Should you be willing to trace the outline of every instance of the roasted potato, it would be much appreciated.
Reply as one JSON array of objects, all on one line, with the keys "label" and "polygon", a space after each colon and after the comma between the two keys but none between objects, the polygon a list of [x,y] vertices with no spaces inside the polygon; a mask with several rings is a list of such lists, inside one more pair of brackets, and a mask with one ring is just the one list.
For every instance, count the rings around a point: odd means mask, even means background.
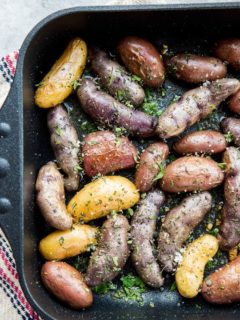
[{"label": "roasted potato", "polygon": [[65,197],[63,177],[58,170],[56,164],[53,162],[49,162],[40,169],[37,179],[35,188],[37,193],[36,200],[38,206],[43,216],[49,225],[57,229],[61,230],[65,230],[71,228],[72,224],[72,217],[67,211],[65,203]]},{"label": "roasted potato", "polygon": [[240,39],[238,38],[231,38],[229,39],[225,39],[220,41],[215,45],[215,49],[214,52],[217,57],[224,61],[227,61],[234,69],[239,70],[240,70]]},{"label": "roasted potato", "polygon": [[41,273],[41,278],[44,285],[50,292],[60,300],[68,305],[74,309],[79,309],[86,308],[91,306],[93,302],[93,296],[91,291],[85,282],[83,277],[80,272],[70,265],[64,262],[47,262],[42,266]]},{"label": "roasted potato", "polygon": [[198,293],[203,280],[205,266],[210,259],[217,253],[218,249],[218,243],[217,239],[213,236],[208,234],[205,234],[192,242],[187,248],[183,255],[182,261],[177,269],[176,274],[176,284],[179,292],[183,297],[188,298],[194,298]]},{"label": "roasted potato", "polygon": [[175,102],[168,107],[160,116],[158,121],[158,125],[156,131],[162,139],[171,137],[176,136],[183,132],[186,128],[191,126],[195,123],[209,115],[219,104],[231,95],[235,93],[239,90],[240,86],[240,82],[236,79],[231,79],[225,78],[223,79],[217,80],[210,83],[206,83],[200,87],[186,92],[179,101]]},{"label": "roasted potato", "polygon": [[228,250],[236,246],[240,241],[240,183],[240,152],[237,148],[233,147],[228,147],[223,156],[223,162],[226,163],[226,178],[224,184],[224,194],[225,200],[223,208],[222,217],[222,222],[220,228],[220,247],[224,250]]},{"label": "roasted potato", "polygon": [[51,233],[41,240],[39,246],[39,250],[42,256],[47,260],[61,260],[78,255],[88,250],[91,245],[96,245],[97,242],[98,228],[87,225],[74,224],[71,229],[63,231],[55,231]]},{"label": "roasted potato", "polygon": [[211,81],[219,79],[225,77],[227,73],[227,69],[224,63],[220,60],[216,58],[207,56],[203,56],[192,54],[185,53],[187,54],[178,54],[174,56],[167,58],[165,62],[168,72],[175,77],[186,82],[191,83],[200,83],[206,81]]},{"label": "roasted potato", "polygon": [[85,222],[99,218],[105,216],[113,211],[120,211],[131,207],[136,204],[139,200],[139,193],[134,185],[131,181],[124,177],[120,176],[105,176],[99,178],[96,180],[85,185],[70,201],[67,207],[68,212],[72,215],[75,221],[79,221],[80,220]]},{"label": "roasted potato", "polygon": [[219,153],[223,152],[226,148],[227,147],[227,143],[225,138],[224,135],[217,131],[209,130],[205,130],[201,131],[196,131],[188,134],[182,138],[174,144],[173,148],[176,152],[180,154],[199,153],[203,153],[212,154]]},{"label": "roasted potato", "polygon": [[230,140],[233,139],[235,145],[239,147],[240,147],[240,119],[229,117],[230,118],[225,118],[221,123],[222,128],[224,133],[228,135]]},{"label": "roasted potato", "polygon": [[63,102],[71,93],[73,89],[73,85],[74,81],[78,80],[82,74],[86,64],[87,58],[87,48],[86,44],[83,40],[79,38],[74,38],[68,45],[64,52],[61,56],[52,67],[51,69],[43,79],[37,89],[35,95],[35,101],[36,105],[42,108],[48,108],[53,107]]},{"label": "roasted potato", "polygon": [[131,257],[134,266],[139,275],[145,283],[150,286],[158,288],[162,286],[164,281],[161,271],[154,254],[153,240],[156,229],[156,224],[157,218],[160,208],[163,203],[165,199],[164,194],[160,191],[150,191],[145,198],[141,200],[138,207],[134,213],[131,223],[132,251]]},{"label": "roasted potato", "polygon": [[198,157],[194,156],[190,156],[188,157],[183,157],[179,158],[171,163],[166,167],[164,175],[161,181],[161,186],[163,191],[174,193],[180,192],[197,191],[209,190],[219,185],[223,182],[224,176],[222,171],[216,162],[209,158]]},{"label": "roasted potato", "polygon": [[186,197],[178,206],[174,208],[168,213],[166,215],[161,227],[158,239],[158,259],[165,272],[173,272],[177,264],[177,256],[180,255],[180,250],[192,231],[204,218],[207,212],[211,209],[212,199],[210,192],[202,192],[200,193],[194,194]]},{"label": "roasted potato", "polygon": [[152,87],[158,87],[162,85],[164,81],[165,77],[165,72],[164,67],[161,56],[153,45],[149,42],[143,39],[133,36],[128,36],[121,40],[118,45],[117,50],[123,62],[128,69],[134,74],[140,77],[144,81],[145,85]]},{"label": "roasted potato", "polygon": [[87,270],[86,277],[86,281],[89,286],[93,287],[112,280],[117,276],[124,267],[130,253],[128,246],[128,232],[130,228],[128,221],[124,216],[120,214],[109,218],[104,222],[102,228],[99,243],[96,250],[92,253]]},{"label": "roasted potato", "polygon": [[79,166],[80,142],[78,138],[77,132],[75,128],[71,122],[69,116],[67,112],[62,105],[56,107],[49,110],[48,115],[48,126],[50,131],[51,137],[51,143],[55,156],[60,167],[66,175],[64,182],[65,187],[67,191],[75,191],[78,189],[80,180],[79,171],[78,173]]},{"label": "roasted potato", "polygon": [[148,115],[143,112],[129,108],[124,105],[106,93],[100,90],[96,85],[92,79],[86,78],[82,80],[81,84],[78,89],[77,93],[81,106],[86,113],[94,120],[103,124],[108,127],[119,126],[125,128],[130,134],[135,135],[142,137],[146,137],[154,135],[157,122],[157,118]]},{"label": "roasted potato", "polygon": [[168,156],[169,152],[169,148],[168,148],[167,144],[162,143],[158,142],[150,145],[142,152],[140,159],[139,165],[136,171],[135,178],[135,184],[140,192],[146,192],[150,190],[154,184],[154,180],[159,172],[160,168],[164,166],[164,162]]},{"label": "roasted potato", "polygon": [[203,296],[205,300],[211,303],[218,304],[229,304],[235,302],[240,302],[240,255],[237,258],[211,274],[204,280],[201,291]]},{"label": "roasted potato", "polygon": [[87,175],[91,177],[99,173],[103,175],[123,169],[131,168],[135,165],[138,153],[136,147],[131,143],[127,137],[118,137],[113,133],[109,131],[99,131],[88,134],[85,138],[82,152],[83,150],[83,160],[84,170]]},{"label": "roasted potato", "polygon": [[109,58],[107,54],[103,51],[97,48],[91,48],[90,53],[91,66],[93,71],[100,77],[102,83],[108,90],[110,94],[116,97],[116,99],[120,100],[121,102],[128,101],[134,106],[138,106],[144,101],[145,95],[144,91],[140,85],[134,81],[123,67],[115,61]]},{"label": "roasted potato", "polygon": [[229,109],[235,113],[240,114],[240,89],[238,92],[234,94],[230,100],[228,105]]}]

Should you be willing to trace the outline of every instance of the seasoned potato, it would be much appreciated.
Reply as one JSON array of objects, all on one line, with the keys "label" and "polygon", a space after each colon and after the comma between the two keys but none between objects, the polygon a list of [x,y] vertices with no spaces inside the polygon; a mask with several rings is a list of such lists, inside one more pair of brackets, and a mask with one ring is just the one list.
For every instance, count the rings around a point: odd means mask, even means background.
[{"label": "seasoned potato", "polygon": [[206,117],[213,112],[214,109],[222,102],[230,96],[238,91],[240,87],[240,82],[236,79],[224,78],[212,82],[203,84],[202,86],[191,90],[184,93],[180,100],[171,104],[159,117],[157,129],[156,131],[162,139],[176,136],[183,132],[187,128],[191,126],[200,120]]},{"label": "seasoned potato", "polygon": [[61,56],[55,63],[45,77],[44,77],[35,93],[35,102],[39,107],[44,108],[48,108],[53,107],[63,102],[71,93],[73,89],[73,82],[79,79],[85,67],[87,59],[87,48],[86,44],[83,40],[79,38],[74,38],[68,45],[64,52]]},{"label": "seasoned potato", "polygon": [[233,140],[235,145],[239,147],[240,147],[240,119],[229,117],[230,118],[225,118],[221,123],[222,128],[224,133],[228,135],[229,135],[230,139],[232,139]]},{"label": "seasoned potato", "polygon": [[219,234],[220,242],[220,246],[222,250],[228,250],[234,247],[240,243],[240,185],[240,152],[237,148],[233,147],[229,147],[224,153],[223,158],[223,163],[226,163],[226,176],[224,184],[224,195],[225,199],[222,214],[222,219],[220,227],[220,236]]},{"label": "seasoned potato", "polygon": [[225,77],[227,73],[227,69],[223,62],[217,58],[185,53],[187,54],[178,54],[170,58],[166,59],[166,64],[168,72],[177,78],[181,80],[185,81],[189,83],[198,83],[203,82],[208,80],[211,81],[219,79]]},{"label": "seasoned potato", "polygon": [[206,153],[211,154],[220,153],[224,151],[226,149],[227,145],[224,135],[219,132],[211,130],[205,130],[201,131],[196,131],[189,134],[185,136],[175,143],[173,147],[176,152],[181,154],[196,153]]},{"label": "seasoned potato", "polygon": [[209,158],[205,158],[193,156],[188,157],[183,157],[179,158],[171,163],[166,167],[165,173],[161,182],[162,190],[175,193],[180,192],[207,190],[214,188],[222,183],[224,178],[224,174],[216,162]]},{"label": "seasoned potato", "polygon": [[75,221],[88,221],[96,219],[105,216],[113,211],[113,210],[118,211],[130,208],[134,205],[139,201],[139,193],[134,185],[131,181],[124,177],[120,176],[104,176],[84,186],[70,201],[67,207],[68,212],[74,217]]},{"label": "seasoned potato", "polygon": [[181,203],[166,214],[165,218],[161,226],[158,239],[158,259],[165,272],[173,272],[177,264],[175,257],[180,254],[180,251],[184,243],[188,238],[190,234],[193,230],[204,218],[206,214],[210,209],[212,204],[212,198],[210,192],[202,192],[200,193],[192,194],[183,199]]},{"label": "seasoned potato", "polygon": [[138,153],[137,149],[130,141],[127,137],[118,137],[113,133],[109,131],[98,131],[89,134],[85,137],[82,152],[83,150],[83,160],[84,170],[87,175],[91,177],[99,173],[103,175],[112,172],[122,169],[132,168],[135,165]]},{"label": "seasoned potato", "polygon": [[102,123],[104,126],[112,128],[112,127],[117,126],[124,128],[129,133],[141,137],[147,137],[154,136],[157,123],[157,118],[149,115],[141,111],[130,108],[118,101],[108,94],[101,90],[99,88],[92,79],[88,78],[84,78],[81,83],[77,91],[77,94],[82,108],[91,118],[97,122]]},{"label": "seasoned potato", "polygon": [[128,245],[128,232],[130,227],[128,221],[126,217],[120,214],[108,218],[104,223],[101,229],[101,233],[99,243],[95,251],[92,253],[87,270],[86,277],[86,281],[89,286],[96,286],[109,281],[113,280],[121,271],[124,267],[128,258],[130,253]]},{"label": "seasoned potato", "polygon": [[49,291],[59,299],[71,307],[78,310],[79,309],[86,308],[91,306],[93,302],[93,296],[91,291],[85,282],[83,277],[80,272],[70,265],[64,262],[47,262],[42,266],[41,273],[41,278],[44,285]]},{"label": "seasoned potato", "polygon": [[230,110],[234,112],[235,113],[240,114],[240,90],[235,94],[234,94],[230,100],[228,105]]},{"label": "seasoned potato", "polygon": [[165,72],[163,63],[160,55],[156,49],[152,44],[145,40],[137,37],[129,36],[120,41],[117,49],[120,56],[123,62],[130,71],[141,78],[147,86],[153,87],[157,87],[161,86],[164,81],[165,77]]},{"label": "seasoned potato", "polygon": [[205,267],[208,261],[217,253],[218,249],[218,241],[214,236],[206,234],[198,238],[191,243],[187,248],[183,255],[182,261],[177,269],[176,274],[176,284],[179,292],[183,297],[188,298],[194,298],[198,293],[203,280],[204,272]]},{"label": "seasoned potato", "polygon": [[39,250],[43,257],[47,260],[60,260],[75,256],[86,251],[91,245],[95,245],[97,242],[96,238],[97,238],[98,228],[87,225],[83,225],[75,224],[71,229],[63,231],[55,231],[50,234],[41,240],[39,246]]},{"label": "seasoned potato", "polygon": [[205,300],[211,303],[218,304],[229,304],[235,302],[240,302],[240,255],[237,258],[211,274],[204,280],[202,287],[202,294]]},{"label": "seasoned potato", "polygon": [[145,95],[144,91],[139,84],[135,82],[127,72],[126,69],[116,62],[108,57],[107,53],[103,51],[98,48],[90,48],[90,57],[92,70],[99,76],[103,84],[108,90],[110,94],[114,96],[120,101],[129,101],[133,106],[137,106],[144,102]]},{"label": "seasoned potato", "polygon": [[38,175],[35,188],[37,193],[36,200],[37,203],[43,216],[49,225],[57,229],[61,230],[65,230],[71,228],[73,220],[71,216],[67,211],[66,207],[65,202],[64,181],[62,176],[57,168],[57,165],[53,162],[49,162],[40,169]]},{"label": "seasoned potato", "polygon": [[224,39],[220,41],[216,44],[214,52],[217,57],[224,61],[227,61],[234,69],[239,70],[240,70],[240,38],[232,38],[228,39]]},{"label": "seasoned potato", "polygon": [[145,192],[149,191],[152,187],[154,183],[154,179],[157,175],[160,169],[160,167],[166,159],[168,157],[169,151],[168,145],[160,142],[159,142],[149,145],[142,153],[140,159],[139,165],[136,171],[135,178],[135,183],[137,187],[140,192]]}]

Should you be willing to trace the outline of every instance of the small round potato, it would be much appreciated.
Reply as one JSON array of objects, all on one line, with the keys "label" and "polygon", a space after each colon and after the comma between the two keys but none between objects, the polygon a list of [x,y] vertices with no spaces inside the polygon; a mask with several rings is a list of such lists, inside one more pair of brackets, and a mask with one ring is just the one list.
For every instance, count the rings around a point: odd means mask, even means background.
[{"label": "small round potato", "polygon": [[188,298],[194,298],[198,293],[203,280],[204,270],[207,263],[218,251],[218,241],[213,235],[205,234],[192,242],[187,248],[183,255],[183,259],[176,272],[176,284],[179,292],[183,297]]},{"label": "small round potato", "polygon": [[211,154],[220,153],[224,151],[226,149],[227,145],[224,135],[219,132],[211,130],[205,130],[201,131],[197,131],[189,134],[185,136],[174,144],[174,149],[177,153],[181,154],[196,153],[206,153]]},{"label": "small round potato", "polygon": [[139,193],[135,185],[131,181],[124,177],[120,176],[103,176],[94,181],[89,183],[82,189],[71,199],[67,207],[68,212],[72,215],[75,221],[84,221],[84,222],[100,218],[107,215],[113,211],[120,211],[131,207],[136,204],[139,200]]},{"label": "small round potato", "polygon": [[203,298],[207,301],[211,303],[218,304],[229,304],[235,302],[239,302],[240,300],[240,255],[237,258],[211,274],[204,280],[202,287],[202,292]]},{"label": "small round potato", "polygon": [[161,86],[164,81],[165,77],[165,72],[163,63],[160,55],[154,46],[149,42],[143,39],[136,37],[132,36],[128,36],[120,41],[117,49],[120,56],[123,62],[130,71],[134,74],[140,77],[147,86],[153,87],[157,87]]},{"label": "small round potato", "polygon": [[79,38],[74,38],[68,45],[64,52],[61,56],[55,63],[45,77],[44,77],[35,93],[35,102],[39,107],[44,108],[48,108],[53,107],[63,102],[71,93],[73,89],[73,82],[79,79],[82,74],[86,64],[87,58],[87,48],[86,44],[83,40]]},{"label": "small round potato", "polygon": [[231,38],[229,39],[225,39],[220,41],[216,44],[214,52],[217,57],[224,61],[227,61],[234,69],[239,70],[240,70],[240,38]]},{"label": "small round potato", "polygon": [[218,59],[213,57],[203,56],[191,54],[178,54],[166,60],[166,65],[169,73],[181,80],[185,81],[189,83],[200,83],[206,81],[211,81],[219,79],[225,77],[227,73],[227,69],[225,65],[222,61]]},{"label": "small round potato", "polygon": [[41,278],[44,285],[49,291],[59,299],[74,309],[79,309],[86,308],[91,306],[93,302],[93,297],[92,293],[90,289],[85,282],[83,277],[80,272],[70,265],[64,262],[47,262],[42,266],[41,273]]},{"label": "small round potato", "polygon": [[229,102],[229,109],[235,113],[240,114],[240,90],[235,94],[233,95]]},{"label": "small round potato", "polygon": [[98,228],[87,225],[83,225],[75,224],[71,229],[64,231],[55,231],[51,233],[40,241],[39,250],[42,256],[47,260],[60,260],[75,256],[84,252],[88,249],[90,245],[95,245],[97,242]]},{"label": "small round potato", "polygon": [[161,182],[162,190],[167,192],[176,193],[180,192],[199,191],[209,190],[219,185],[223,182],[224,176],[222,171],[216,162],[209,158],[205,158],[193,156],[188,157],[183,157],[179,158],[171,163],[166,167],[165,173]]}]

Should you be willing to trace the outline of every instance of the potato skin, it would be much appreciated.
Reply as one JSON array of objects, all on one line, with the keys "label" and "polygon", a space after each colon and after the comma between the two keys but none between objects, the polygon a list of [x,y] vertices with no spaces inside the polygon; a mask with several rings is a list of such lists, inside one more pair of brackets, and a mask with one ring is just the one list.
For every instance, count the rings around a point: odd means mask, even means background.
[{"label": "potato skin", "polygon": [[211,274],[205,279],[202,286],[202,290],[201,290],[203,298],[207,301],[211,303],[218,304],[229,304],[235,302],[240,302],[240,284],[239,280],[240,274],[240,255],[237,258]]},{"label": "potato skin", "polygon": [[240,232],[239,234],[240,226],[240,152],[237,148],[233,147],[229,147],[224,153],[223,158],[223,162],[226,163],[226,176],[224,184],[224,194],[225,200],[223,208],[222,217],[222,222],[220,226],[220,237],[219,235],[221,249],[228,250],[234,247],[240,243]]},{"label": "potato skin", "polygon": [[225,118],[221,123],[222,128],[225,134],[230,133],[231,133],[233,138],[234,144],[239,147],[240,145],[240,119],[235,119],[237,118],[228,117],[230,118]]},{"label": "potato skin", "polygon": [[80,151],[80,142],[78,138],[77,132],[75,128],[71,122],[69,116],[67,112],[62,105],[56,107],[49,110],[48,115],[48,126],[50,131],[51,139],[51,144],[56,158],[59,165],[66,175],[64,181],[65,187],[67,191],[75,191],[79,188],[80,177],[77,169],[80,161],[79,159]]},{"label": "potato skin", "polygon": [[48,290],[60,300],[67,304],[72,308],[78,310],[78,309],[87,308],[91,306],[93,302],[93,297],[92,293],[90,289],[86,284],[83,277],[80,272],[70,265],[64,262],[47,262],[42,266],[41,273],[41,278],[44,285]]},{"label": "potato skin", "polygon": [[113,211],[113,210],[118,211],[130,208],[134,205],[139,201],[139,193],[134,185],[131,181],[124,177],[120,176],[105,176],[99,178],[96,180],[85,185],[70,201],[67,207],[68,212],[72,215],[75,221],[79,221],[80,220],[85,222],[99,218],[105,216]]},{"label": "potato skin", "polygon": [[99,243],[95,251],[92,253],[87,270],[86,277],[86,281],[89,286],[93,287],[112,280],[117,276],[124,267],[129,256],[130,252],[128,246],[128,232],[130,228],[128,221],[125,216],[119,214],[114,217],[109,217],[104,223],[102,227],[101,232]]},{"label": "potato skin", "polygon": [[113,133],[109,131],[98,131],[89,134],[85,137],[82,151],[83,155],[83,162],[84,170],[87,175],[91,177],[99,173],[103,175],[112,172],[123,169],[131,168],[135,165],[138,152],[135,146],[131,143],[127,137],[118,137]]},{"label": "potato skin", "polygon": [[206,83],[199,87],[186,92],[181,98],[180,100],[172,104],[160,115],[156,132],[162,139],[171,137],[176,136],[183,132],[186,128],[191,126],[195,123],[209,115],[219,104],[231,95],[235,93],[239,90],[240,86],[240,82],[236,79],[222,78],[224,79],[217,80],[210,83]]},{"label": "potato skin", "polygon": [[211,154],[220,153],[224,151],[226,149],[227,145],[224,135],[217,131],[209,130],[205,130],[201,131],[198,131],[190,133],[182,138],[174,144],[173,148],[176,152],[180,154],[197,153],[206,153]]},{"label": "potato skin", "polygon": [[217,57],[224,61],[227,61],[234,69],[239,70],[240,70],[240,39],[238,38],[231,38],[229,39],[224,39],[218,42],[215,47],[214,52]]},{"label": "potato skin", "polygon": [[144,91],[140,85],[133,81],[125,69],[120,64],[113,60],[109,58],[107,54],[103,51],[98,48],[90,48],[90,57],[92,70],[100,77],[101,81],[111,94],[117,98],[119,91],[124,101],[129,101],[135,106],[140,105],[144,101],[145,95]]},{"label": "potato skin", "polygon": [[141,137],[147,137],[154,136],[157,123],[157,118],[148,115],[143,112],[129,108],[112,97],[106,93],[98,89],[96,85],[92,79],[86,78],[82,80],[77,93],[81,106],[86,113],[94,120],[103,124],[109,127],[118,126],[122,127],[126,129],[128,133]]},{"label": "potato skin", "polygon": [[61,260],[75,256],[84,252],[88,249],[90,245],[95,245],[97,242],[98,228],[87,225],[74,224],[71,229],[63,231],[55,231],[51,233],[41,240],[39,246],[39,250],[42,256],[47,260]]},{"label": "potato skin", "polygon": [[183,255],[183,258],[181,263],[177,269],[175,277],[178,290],[181,295],[186,298],[194,298],[198,293],[203,280],[205,266],[210,259],[217,253],[218,249],[218,243],[217,239],[213,236],[208,234],[204,234],[206,235],[201,236],[192,242],[187,248]]},{"label": "potato skin", "polygon": [[135,178],[135,184],[137,188],[140,192],[145,192],[149,191],[152,187],[154,183],[154,179],[158,173],[159,171],[159,167],[164,160],[168,157],[169,151],[167,144],[159,142],[150,145],[143,151],[140,157],[139,165],[136,171]]},{"label": "potato skin", "polygon": [[224,174],[218,166],[216,162],[209,158],[205,158],[193,156],[183,157],[179,158],[171,163],[166,167],[165,173],[162,179],[161,184],[162,190],[168,192],[175,193],[179,192],[200,191],[209,190],[216,187],[222,183],[224,178]]},{"label": "potato skin", "polygon": [[138,207],[134,213],[131,223],[132,252],[131,256],[133,264],[135,268],[139,275],[146,284],[153,287],[158,288],[162,286],[164,281],[161,271],[154,254],[153,239],[156,228],[157,217],[161,206],[164,202],[165,198],[164,194],[160,191],[155,190],[149,192],[145,198],[141,200]]},{"label": "potato skin", "polygon": [[230,100],[228,105],[229,109],[235,113],[240,114],[240,89],[238,92],[234,94]]},{"label": "potato skin", "polygon": [[55,63],[45,77],[44,77],[35,94],[35,101],[36,105],[42,108],[48,108],[53,107],[63,102],[71,93],[73,89],[72,86],[72,82],[76,80],[81,76],[86,64],[87,58],[87,48],[86,44],[83,40],[79,38],[75,38],[70,42],[65,50],[58,60]]},{"label": "potato skin", "polygon": [[57,168],[56,164],[53,162],[49,162],[40,169],[36,182],[36,186],[35,186],[37,194],[36,199],[37,204],[44,218],[50,226],[60,230],[65,230],[71,228],[72,224],[72,217],[67,211],[65,203],[65,198],[64,185],[63,178]]},{"label": "potato skin", "polygon": [[165,71],[163,63],[160,55],[154,46],[149,42],[141,38],[133,36],[128,36],[121,40],[118,45],[117,50],[123,62],[130,71],[134,74],[138,76],[144,81],[145,85],[152,87],[157,87],[161,86],[164,81],[165,77]]},{"label": "potato skin", "polygon": [[220,60],[216,58],[207,56],[203,56],[192,54],[178,54],[174,56],[166,59],[166,65],[168,72],[177,78],[186,82],[191,83],[200,83],[206,81],[211,81],[226,77],[227,69],[224,63]]},{"label": "potato skin", "polygon": [[185,197],[180,204],[174,208],[166,215],[161,227],[159,234],[158,241],[158,259],[165,272],[173,272],[177,264],[175,258],[178,253],[180,254],[180,250],[192,231],[204,218],[207,212],[210,210],[212,202],[212,195],[208,192],[203,192],[195,194]]}]

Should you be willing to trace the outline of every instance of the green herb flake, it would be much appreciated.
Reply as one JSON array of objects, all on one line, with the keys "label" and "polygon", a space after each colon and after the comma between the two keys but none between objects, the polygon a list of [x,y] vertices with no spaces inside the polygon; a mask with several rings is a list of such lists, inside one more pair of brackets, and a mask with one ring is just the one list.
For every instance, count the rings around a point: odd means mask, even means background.
[{"label": "green herb flake", "polygon": [[171,292],[173,292],[177,290],[177,286],[175,281],[174,281],[171,286],[170,289]]},{"label": "green herb flake", "polygon": [[209,234],[211,234],[215,236],[217,236],[219,232],[219,230],[216,226],[215,228],[209,231]]},{"label": "green herb flake", "polygon": [[78,80],[75,80],[71,81],[71,87],[74,89],[72,90],[76,90],[79,85],[80,85],[80,81]]},{"label": "green herb flake", "polygon": [[234,138],[232,133],[230,132],[228,132],[225,134],[224,135],[226,142],[230,143],[231,142],[233,141],[233,137]]},{"label": "green herb flake", "polygon": [[104,283],[94,287],[93,290],[96,293],[100,295],[102,295],[108,293],[110,291],[116,290],[117,288],[117,286],[111,282],[106,282],[108,283]]},{"label": "green herb flake", "polygon": [[163,178],[165,171],[165,164],[160,164],[159,169],[159,171],[155,178],[154,177],[153,181],[156,181]]},{"label": "green herb flake", "polygon": [[138,83],[142,81],[140,77],[136,75],[132,75],[132,79],[133,81]]},{"label": "green herb flake", "polygon": [[55,128],[55,133],[59,136],[61,136],[62,132],[61,128],[58,126]]},{"label": "green herb flake", "polygon": [[58,241],[61,247],[64,243],[64,238],[61,236]]},{"label": "green herb flake", "polygon": [[227,169],[226,168],[226,163],[218,163],[218,167],[223,170]]},{"label": "green herb flake", "polygon": [[152,101],[148,102],[144,102],[142,106],[142,109],[146,114],[154,116],[160,116],[163,111],[162,110],[158,110],[158,105],[156,101]]}]

